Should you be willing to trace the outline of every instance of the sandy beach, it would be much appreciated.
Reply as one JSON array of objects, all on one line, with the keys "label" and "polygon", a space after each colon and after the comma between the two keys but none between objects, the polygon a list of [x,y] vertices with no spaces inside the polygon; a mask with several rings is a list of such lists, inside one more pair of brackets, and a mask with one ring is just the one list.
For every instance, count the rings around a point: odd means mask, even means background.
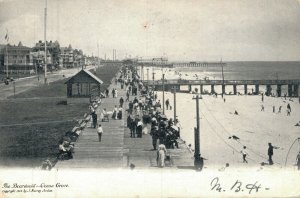
[{"label": "sandy beach", "polygon": [[[265,96],[263,103],[260,95],[225,95],[225,103],[220,94],[216,97],[209,95],[203,95],[200,101],[200,144],[202,156],[208,160],[204,161],[207,169],[221,169],[227,162],[232,167],[247,168],[245,167],[261,168],[261,162],[268,163],[268,142],[280,149],[274,149],[274,154],[273,156],[274,166],[263,166],[269,169],[280,169],[285,167],[286,160],[286,168],[295,169],[296,157],[300,149],[300,142],[297,141],[291,148],[292,143],[300,136],[300,127],[295,125],[300,119],[300,104],[298,98],[268,97]],[[182,126],[181,138],[193,149],[194,145],[194,128],[196,125],[196,102],[192,99],[194,94],[178,93],[176,95],[177,114]],[[165,74],[166,79],[173,79],[179,77],[175,73],[173,69],[155,69],[156,80],[160,79],[162,70]],[[243,162],[241,151],[244,145],[246,147],[248,164]],[[165,100],[169,98],[171,106],[174,106],[173,95],[171,92],[165,92]],[[169,118],[174,116],[173,110],[166,110],[165,113]],[[287,116],[287,104],[290,104],[292,111],[290,116]],[[158,99],[162,101],[162,92],[157,92]],[[216,86],[216,92],[221,93],[221,86]],[[181,72],[187,78],[192,79],[191,75]],[[225,92],[229,93],[232,88],[228,85]],[[248,85],[248,92],[251,92],[252,87]],[[238,140],[228,137],[235,136],[239,138]],[[264,87],[262,85],[259,90],[264,91]],[[260,111],[263,104],[265,111]],[[144,71],[144,78],[147,79],[146,72]],[[209,86],[203,88],[211,91]],[[234,115],[235,109],[239,115]],[[275,106],[275,113],[273,113],[273,106]],[[242,86],[239,91],[243,93]],[[281,113],[278,112],[281,105]],[[208,76],[208,73],[203,74]]]}]

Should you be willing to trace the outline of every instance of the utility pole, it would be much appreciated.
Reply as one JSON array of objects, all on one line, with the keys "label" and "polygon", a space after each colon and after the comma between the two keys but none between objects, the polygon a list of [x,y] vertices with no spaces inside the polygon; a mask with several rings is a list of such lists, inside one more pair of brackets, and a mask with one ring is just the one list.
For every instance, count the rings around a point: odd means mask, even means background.
[{"label": "utility pole", "polygon": [[173,90],[173,94],[174,98],[173,96],[174,105],[173,103],[174,109],[174,124],[176,121],[176,91],[177,87],[175,85],[172,89]]},{"label": "utility pole", "polygon": [[196,97],[192,98],[196,100],[196,121],[197,127],[194,128],[195,138],[195,144],[194,161],[194,165],[196,170],[202,170],[204,164],[203,159],[201,156],[200,149],[200,124],[199,107],[199,99],[202,99],[200,95],[200,98],[198,94],[197,93]]},{"label": "utility pole", "polygon": [[6,76],[8,80],[8,53],[7,46],[8,48],[8,44],[7,42],[6,49]]},{"label": "utility pole", "polygon": [[13,81],[13,86],[14,98],[15,96],[15,89],[16,91],[15,85],[15,81]]},{"label": "utility pole", "polygon": [[147,84],[149,84],[149,68],[147,68]]},{"label": "utility pole", "polygon": [[163,102],[162,100],[163,106],[163,116],[165,113],[165,99],[164,94],[165,90],[164,83],[165,74],[163,74],[162,82],[163,81],[162,83],[163,87]]},{"label": "utility pole", "polygon": [[152,75],[152,86],[153,96],[154,94],[154,82],[155,76],[155,72],[153,70]]},{"label": "utility pole", "polygon": [[223,97],[224,92],[223,94],[224,81],[224,77],[223,66],[222,59],[221,57],[221,61],[222,73],[222,99]]},{"label": "utility pole", "polygon": [[99,52],[99,43],[97,41],[97,45],[98,55],[98,69],[100,67],[100,63]]},{"label": "utility pole", "polygon": [[47,20],[47,0],[45,0],[45,9],[44,24],[44,40],[45,46],[44,50],[45,48],[44,59],[45,62],[44,67],[45,67],[44,70],[44,83],[47,84],[47,51],[46,36]]},{"label": "utility pole", "polygon": [[144,80],[144,65],[142,63],[141,70],[142,68],[141,73],[141,78],[143,82]]}]

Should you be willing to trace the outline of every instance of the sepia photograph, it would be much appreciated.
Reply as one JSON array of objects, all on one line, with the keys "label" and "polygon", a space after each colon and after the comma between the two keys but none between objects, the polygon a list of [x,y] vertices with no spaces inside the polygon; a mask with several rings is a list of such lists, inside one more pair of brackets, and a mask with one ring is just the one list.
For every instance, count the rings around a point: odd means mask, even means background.
[{"label": "sepia photograph", "polygon": [[6,198],[30,197],[131,197],[300,197],[300,0],[66,0],[0,0],[0,184],[1,188],[0,197]]}]

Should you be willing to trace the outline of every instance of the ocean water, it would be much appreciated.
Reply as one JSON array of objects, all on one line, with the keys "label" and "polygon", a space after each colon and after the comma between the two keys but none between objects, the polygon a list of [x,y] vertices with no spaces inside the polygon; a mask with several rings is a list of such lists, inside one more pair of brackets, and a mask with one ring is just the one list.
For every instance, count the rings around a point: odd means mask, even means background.
[{"label": "ocean water", "polygon": [[[227,62],[227,65],[223,67],[224,73],[224,79],[231,80],[256,80],[269,79],[267,80],[276,79],[300,79],[300,61],[290,62],[266,62],[258,61],[256,62]],[[190,77],[189,72],[191,75],[196,74],[202,76],[204,75],[209,77],[211,80],[216,79],[222,79],[222,70],[221,66],[219,67],[195,68],[176,68],[176,71],[187,73]]]},{"label": "ocean water", "polygon": [[[256,62],[227,62],[227,65],[223,67],[224,77],[225,80],[277,80],[275,79],[283,80],[300,79],[300,61],[288,62],[268,62],[258,61]],[[197,79],[202,80],[206,78],[213,80],[222,80],[222,66],[219,67],[207,67],[203,68],[199,67],[189,68],[164,68],[154,67],[148,68],[148,72],[144,67],[144,79],[152,80],[152,73],[155,73],[154,78],[161,81],[163,72],[165,75],[165,79],[178,79],[195,80]],[[226,92],[228,93],[233,92],[233,86],[226,86]],[[237,86],[237,91],[243,93],[244,91],[244,86]],[[221,93],[221,86],[216,86],[214,90],[218,93]],[[287,93],[287,87],[285,84],[282,88],[282,94]],[[276,85],[272,85],[272,93],[276,94]],[[204,90],[210,92],[210,86],[204,86]],[[248,86],[248,93],[254,89],[254,86]],[[266,88],[265,86],[260,86],[260,91],[264,92]],[[189,88],[186,86],[181,86],[181,90],[186,90]],[[200,86],[192,86],[193,91],[196,88],[200,89]],[[141,68],[139,68],[140,73]]]}]

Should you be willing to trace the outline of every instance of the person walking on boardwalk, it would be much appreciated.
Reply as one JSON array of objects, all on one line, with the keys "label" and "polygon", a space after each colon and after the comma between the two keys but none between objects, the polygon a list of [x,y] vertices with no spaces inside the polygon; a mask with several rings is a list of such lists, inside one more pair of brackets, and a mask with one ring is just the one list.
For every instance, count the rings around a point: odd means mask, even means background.
[{"label": "person walking on boardwalk", "polygon": [[93,128],[96,128],[97,122],[97,115],[94,111],[92,114],[92,120]]},{"label": "person walking on boardwalk", "polygon": [[166,106],[167,111],[170,103],[168,98],[165,102]]},{"label": "person walking on boardwalk", "polygon": [[113,87],[112,94],[113,98],[115,98],[115,89]]},{"label": "person walking on boardwalk", "polygon": [[164,144],[160,144],[158,147],[157,156],[157,166],[163,168],[165,165],[165,159],[167,152],[166,148]]},{"label": "person walking on boardwalk", "polygon": [[153,150],[154,150],[158,149],[155,147],[157,147],[158,133],[158,126],[156,126],[152,125],[150,135],[152,136],[152,140]]},{"label": "person walking on boardwalk", "polygon": [[129,97],[130,97],[129,91],[127,91],[126,94],[126,101],[129,101]]},{"label": "person walking on boardwalk", "polygon": [[248,160],[247,162],[246,157],[248,154],[246,150],[246,146],[243,146],[243,149],[241,151],[243,158],[243,163],[248,163]]},{"label": "person walking on boardwalk", "polygon": [[124,100],[122,96],[119,101],[119,102],[120,107],[124,108],[123,107]]},{"label": "person walking on boardwalk", "polygon": [[136,128],[136,123],[134,119],[132,118],[131,117],[130,124],[130,136],[131,138],[135,138]]},{"label": "person walking on boardwalk", "polygon": [[138,120],[136,129],[136,133],[138,138],[142,138],[142,132],[143,124],[141,120],[139,118]]},{"label": "person walking on boardwalk", "polygon": [[264,102],[264,94],[262,93],[261,101]]},{"label": "person walking on boardwalk", "polygon": [[274,146],[270,143],[268,143],[268,147],[269,145],[268,149],[269,163],[269,165],[273,165],[274,164],[272,159],[273,153],[273,149],[278,149],[279,147]]},{"label": "person walking on boardwalk", "polygon": [[105,93],[107,98],[109,97],[109,89],[106,89]]},{"label": "person walking on boardwalk", "polygon": [[119,97],[118,96],[118,92],[116,88],[115,90],[115,98]]},{"label": "person walking on boardwalk", "polygon": [[118,110],[117,117],[117,118],[121,120],[122,118],[123,107],[122,109],[121,105]]},{"label": "person walking on boardwalk", "polygon": [[112,116],[113,119],[117,119],[117,115],[118,111],[117,105],[115,105]]},{"label": "person walking on boardwalk", "polygon": [[98,136],[99,142],[101,142],[101,138],[103,133],[103,129],[101,125],[100,123],[97,129]]}]

